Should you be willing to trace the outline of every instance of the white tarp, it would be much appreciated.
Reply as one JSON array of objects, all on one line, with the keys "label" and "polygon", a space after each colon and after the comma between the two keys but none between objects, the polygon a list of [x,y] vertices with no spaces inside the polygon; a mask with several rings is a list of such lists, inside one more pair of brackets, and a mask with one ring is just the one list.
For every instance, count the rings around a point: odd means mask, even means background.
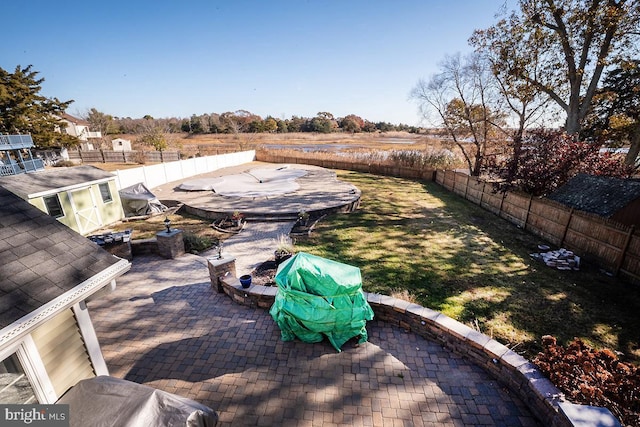
[{"label": "white tarp", "polygon": [[288,165],[276,168],[256,168],[244,173],[213,178],[205,178],[187,181],[181,184],[179,188],[186,191],[213,191],[218,194],[225,196],[236,197],[259,197],[294,192],[299,189],[299,185],[295,180],[307,174],[307,171],[301,169],[291,168]]},{"label": "white tarp", "polygon": [[150,192],[143,183],[138,183],[120,190],[119,193],[123,209],[126,217],[146,215],[150,215],[156,213],[160,213],[166,211],[167,207],[160,202],[153,193]]},{"label": "white tarp", "polygon": [[70,414],[70,427],[103,426],[141,427],[158,426],[213,427],[217,424],[218,416],[214,410],[193,400],[129,381],[107,376],[99,376],[94,378],[83,380],[66,392],[56,403],[61,404],[69,404]]}]

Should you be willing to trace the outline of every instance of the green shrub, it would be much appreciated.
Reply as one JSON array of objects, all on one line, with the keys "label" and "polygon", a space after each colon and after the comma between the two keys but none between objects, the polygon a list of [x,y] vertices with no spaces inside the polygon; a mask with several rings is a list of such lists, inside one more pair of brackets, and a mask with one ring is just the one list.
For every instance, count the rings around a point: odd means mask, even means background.
[{"label": "green shrub", "polygon": [[183,236],[183,239],[185,247],[185,251],[188,253],[197,254],[212,247],[217,244],[217,241],[209,237],[205,236],[199,236],[193,233],[185,232]]}]

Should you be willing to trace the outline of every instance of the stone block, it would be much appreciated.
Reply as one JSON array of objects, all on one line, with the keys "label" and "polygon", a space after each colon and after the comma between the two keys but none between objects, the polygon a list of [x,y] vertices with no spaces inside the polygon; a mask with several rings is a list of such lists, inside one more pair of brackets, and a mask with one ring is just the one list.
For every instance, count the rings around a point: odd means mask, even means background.
[{"label": "stone block", "polygon": [[221,280],[224,278],[231,279],[237,282],[236,274],[235,257],[225,257],[221,258],[207,258],[207,265],[209,270],[210,280],[212,288],[217,290],[218,293],[224,293],[223,286]]},{"label": "stone block", "polygon": [[622,427],[621,424],[613,414],[608,409],[601,407],[574,404],[567,402],[563,402],[559,404],[559,412],[565,416],[570,422],[572,426],[579,427]]},{"label": "stone block", "polygon": [[163,257],[169,259],[173,259],[184,254],[185,250],[182,231],[178,229],[172,229],[170,232],[164,231],[156,233],[156,238],[158,246],[158,254]]}]

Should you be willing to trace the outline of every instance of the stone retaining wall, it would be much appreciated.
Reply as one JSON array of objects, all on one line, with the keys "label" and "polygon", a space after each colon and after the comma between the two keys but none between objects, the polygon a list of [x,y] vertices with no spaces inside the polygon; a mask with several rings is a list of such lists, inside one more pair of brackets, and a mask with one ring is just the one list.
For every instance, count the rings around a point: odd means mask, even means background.
[{"label": "stone retaining wall", "polygon": [[[427,339],[440,342],[443,346],[482,367],[519,397],[539,419],[545,426],[556,427],[584,426],[593,424],[577,421],[572,414],[576,412],[585,414],[594,407],[563,403],[560,390],[555,387],[534,364],[502,344],[479,332],[441,313],[419,305],[385,295],[365,293],[376,317]],[[243,289],[238,279],[230,275],[216,278],[211,276],[212,287],[225,293],[237,303],[247,306],[269,309],[274,302],[277,288],[258,285]],[[599,408],[599,421],[608,423],[602,425],[620,426],[614,416],[605,408]]]}]

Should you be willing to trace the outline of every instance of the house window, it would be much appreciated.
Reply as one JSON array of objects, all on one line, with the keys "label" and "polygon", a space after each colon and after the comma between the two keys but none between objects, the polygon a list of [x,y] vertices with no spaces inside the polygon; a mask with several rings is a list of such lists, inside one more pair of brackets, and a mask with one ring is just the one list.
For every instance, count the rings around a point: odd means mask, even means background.
[{"label": "house window", "polygon": [[112,197],[110,189],[108,183],[101,183],[100,185],[99,183],[99,188],[102,199],[104,203],[110,202],[113,200]]},{"label": "house window", "polygon": [[47,196],[43,198],[47,209],[47,213],[54,218],[58,218],[64,216],[64,212],[60,203],[58,195]]},{"label": "house window", "polygon": [[27,404],[38,403],[33,389],[21,365],[16,353],[12,355],[0,362],[0,401],[4,404]]}]

